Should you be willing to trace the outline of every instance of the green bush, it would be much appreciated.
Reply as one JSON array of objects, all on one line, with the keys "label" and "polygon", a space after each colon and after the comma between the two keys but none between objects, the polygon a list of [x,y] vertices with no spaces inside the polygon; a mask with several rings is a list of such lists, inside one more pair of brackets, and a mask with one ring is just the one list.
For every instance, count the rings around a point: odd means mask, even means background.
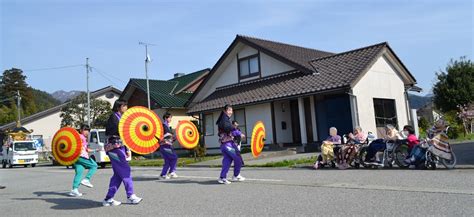
[{"label": "green bush", "polygon": [[444,119],[448,122],[449,128],[448,133],[448,137],[451,139],[457,139],[462,136],[463,136],[464,132],[464,128],[461,121],[457,116],[457,111],[450,111],[446,113],[445,112]]}]

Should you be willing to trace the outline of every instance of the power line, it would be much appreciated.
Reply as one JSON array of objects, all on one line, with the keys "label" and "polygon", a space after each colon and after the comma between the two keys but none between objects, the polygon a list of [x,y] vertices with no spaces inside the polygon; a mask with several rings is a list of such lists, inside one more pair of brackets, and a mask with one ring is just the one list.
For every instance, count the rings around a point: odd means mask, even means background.
[{"label": "power line", "polygon": [[76,64],[78,65],[74,65],[60,66],[56,67],[42,68],[34,69],[22,70],[25,71],[40,71],[49,70],[62,69],[66,68],[81,67],[79,66],[83,67],[85,65],[81,64]]},{"label": "power line", "polygon": [[113,81],[106,76],[100,72],[96,70],[95,70],[98,74],[113,84],[113,85],[118,86],[118,84]]},{"label": "power line", "polygon": [[105,72],[96,68],[97,67],[89,67],[91,68],[95,71],[109,77],[121,82],[122,83],[126,83],[125,81],[111,74]]}]

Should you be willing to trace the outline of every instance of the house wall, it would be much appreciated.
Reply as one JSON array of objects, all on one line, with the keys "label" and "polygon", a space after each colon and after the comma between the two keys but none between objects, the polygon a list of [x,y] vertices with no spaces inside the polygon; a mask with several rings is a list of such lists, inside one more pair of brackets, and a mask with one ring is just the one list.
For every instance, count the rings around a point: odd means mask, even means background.
[{"label": "house wall", "polygon": [[155,109],[154,111],[159,117],[163,122],[162,116],[167,112],[169,112],[172,116],[172,120],[170,124],[173,129],[175,129],[179,121],[186,120],[191,121],[198,120],[193,117],[186,114],[187,109]]},{"label": "house wall", "polygon": [[[275,124],[276,142],[277,143],[293,143],[292,126],[291,113],[290,106],[290,102],[288,101],[278,101],[274,103]],[[286,129],[283,129],[282,125],[282,121],[286,123]]]},{"label": "house wall", "polygon": [[29,123],[23,124],[23,128],[24,127],[29,130],[33,129],[33,133],[30,135],[42,135],[43,137],[44,151],[51,151],[51,145],[52,139],[55,133],[60,129],[61,121],[60,115],[60,111],[54,113],[34,121]]},{"label": "house wall", "polygon": [[[238,65],[237,56],[241,58],[256,54],[259,52],[257,50],[249,46],[241,44],[240,46],[236,46],[227,58],[213,76],[202,90],[196,97],[193,101],[198,102],[204,99],[216,90],[216,88],[228,85],[235,84],[239,82],[238,77]],[[262,52],[260,52],[260,56],[261,72],[262,77],[268,76],[291,70],[295,69],[294,68],[285,64]],[[259,78],[260,77],[256,77],[243,80],[241,82]]]},{"label": "house wall", "polygon": [[250,145],[252,131],[254,126],[257,121],[262,121],[265,127],[266,138],[265,144],[272,144],[274,143],[273,138],[272,123],[271,110],[271,105],[270,103],[266,103],[264,104],[260,104],[256,105],[248,106],[245,107],[246,122],[247,128],[247,135],[249,143]]},{"label": "house wall", "polygon": [[359,121],[359,125],[366,131],[377,132],[376,127],[373,98],[394,99],[397,113],[398,122],[398,126],[402,127],[408,123],[408,114],[406,109],[404,91],[405,93],[404,83],[398,72],[395,71],[390,65],[387,59],[382,55],[371,67],[368,71],[356,84],[353,88],[353,93],[357,98],[357,102]]},{"label": "house wall", "polygon": [[[270,103],[262,104],[244,107],[245,111],[246,123],[247,129],[244,133],[247,137],[248,144],[250,145],[252,131],[254,126],[257,121],[262,121],[264,124],[266,132],[266,139],[265,144],[270,144],[274,143],[273,140],[272,124],[271,111],[271,107]],[[220,110],[219,112],[205,113],[208,114],[213,114],[213,119],[214,131],[213,135],[203,137],[205,138],[206,147],[209,148],[208,153],[219,153],[220,144],[218,141],[218,129],[215,124],[220,114]]]},{"label": "house wall", "polygon": [[[59,111],[42,118],[23,124],[24,127],[29,130],[33,128],[33,133],[30,135],[42,135],[43,137],[44,151],[51,151],[51,145],[52,139],[54,135],[60,128],[62,118],[60,116],[61,112]],[[95,99],[105,100],[111,103],[111,108],[115,102],[120,96],[110,91],[110,95],[106,94],[101,95],[96,97]]]}]

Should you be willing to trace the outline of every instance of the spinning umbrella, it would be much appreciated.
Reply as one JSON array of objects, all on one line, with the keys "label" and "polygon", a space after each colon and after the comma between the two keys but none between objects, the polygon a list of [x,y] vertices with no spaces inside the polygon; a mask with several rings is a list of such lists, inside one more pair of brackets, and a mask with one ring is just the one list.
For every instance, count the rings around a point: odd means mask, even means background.
[{"label": "spinning umbrella", "polygon": [[199,133],[195,125],[190,121],[179,121],[179,122],[176,128],[176,136],[179,143],[183,148],[187,149],[191,149],[195,148],[198,144],[199,140]]},{"label": "spinning umbrella", "polygon": [[53,138],[52,143],[52,151],[54,158],[58,163],[62,165],[67,166],[74,164],[79,158],[82,150],[82,142],[79,133],[73,128],[69,127],[65,127],[57,131]]},{"label": "spinning umbrella", "polygon": [[264,146],[265,136],[265,127],[263,123],[264,122],[258,121],[255,125],[252,132],[251,143],[251,147],[252,155],[256,158],[259,156],[262,151]]},{"label": "spinning umbrella", "polygon": [[123,143],[131,150],[136,153],[141,154],[149,154],[154,152],[160,147],[159,142],[163,137],[163,126],[160,119],[158,117],[154,112],[144,107],[140,106],[136,106],[127,110],[122,116],[119,123],[119,131],[120,137]]}]

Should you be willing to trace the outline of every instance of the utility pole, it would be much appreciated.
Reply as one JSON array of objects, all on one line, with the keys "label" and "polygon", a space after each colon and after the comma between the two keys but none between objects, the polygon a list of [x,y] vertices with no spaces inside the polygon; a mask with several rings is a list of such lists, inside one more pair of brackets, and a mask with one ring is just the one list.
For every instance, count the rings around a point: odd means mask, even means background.
[{"label": "utility pole", "polygon": [[90,99],[89,82],[89,66],[88,61],[89,63],[89,58],[86,58],[86,66],[87,88],[87,123],[90,128],[91,126],[91,114]]},{"label": "utility pole", "polygon": [[21,96],[19,90],[17,90],[17,104],[18,120],[18,124],[20,123],[21,117]]},{"label": "utility pole", "polygon": [[147,99],[148,109],[151,109],[150,96],[149,84],[148,71],[148,64],[150,61],[150,59],[148,53],[148,49],[147,51],[148,46],[154,46],[154,44],[147,43],[143,42],[139,42],[139,45],[144,45],[145,47],[145,71],[146,85]]}]

